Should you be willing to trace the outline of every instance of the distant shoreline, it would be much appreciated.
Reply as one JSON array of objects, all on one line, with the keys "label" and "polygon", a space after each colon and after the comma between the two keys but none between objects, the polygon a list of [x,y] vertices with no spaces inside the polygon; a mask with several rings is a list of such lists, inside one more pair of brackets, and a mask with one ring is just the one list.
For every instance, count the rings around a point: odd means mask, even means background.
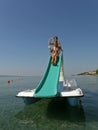
[{"label": "distant shoreline", "polygon": [[84,75],[87,76],[85,75],[92,76],[98,76],[98,74],[96,74],[96,71],[87,71],[89,72],[85,72],[77,74],[78,76],[80,75]]}]

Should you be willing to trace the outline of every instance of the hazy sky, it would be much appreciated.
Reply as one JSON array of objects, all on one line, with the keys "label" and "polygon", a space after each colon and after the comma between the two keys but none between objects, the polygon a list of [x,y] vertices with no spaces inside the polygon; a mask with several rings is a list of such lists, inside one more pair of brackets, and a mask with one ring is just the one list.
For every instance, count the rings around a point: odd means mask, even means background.
[{"label": "hazy sky", "polygon": [[46,69],[50,54],[47,46],[47,42],[50,37],[58,36],[63,48],[64,52],[65,75],[68,74],[73,74],[82,72],[90,70],[94,70],[98,68],[98,0],[0,0],[0,74],[29,75],[38,75],[43,74]]}]

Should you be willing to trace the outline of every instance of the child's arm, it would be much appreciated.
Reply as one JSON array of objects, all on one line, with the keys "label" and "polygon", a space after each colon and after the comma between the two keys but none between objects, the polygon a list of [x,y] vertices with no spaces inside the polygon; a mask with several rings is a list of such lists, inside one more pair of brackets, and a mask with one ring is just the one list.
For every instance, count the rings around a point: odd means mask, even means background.
[{"label": "child's arm", "polygon": [[52,41],[51,43],[52,39],[51,37],[48,41],[48,48],[51,48],[51,45],[53,45]]}]

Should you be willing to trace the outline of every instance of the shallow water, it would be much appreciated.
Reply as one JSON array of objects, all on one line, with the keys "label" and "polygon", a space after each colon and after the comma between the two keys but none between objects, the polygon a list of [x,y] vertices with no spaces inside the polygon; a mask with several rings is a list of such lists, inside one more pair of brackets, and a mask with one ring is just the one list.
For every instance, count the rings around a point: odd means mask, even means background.
[{"label": "shallow water", "polygon": [[[86,130],[90,129],[93,130],[97,130],[98,128],[98,106],[97,102],[98,96],[98,77],[96,76],[82,76],[72,77],[70,78],[74,78],[77,80],[78,84],[83,91],[84,95],[85,96],[81,98],[81,105],[76,107],[70,107],[67,103],[65,99],[56,98],[54,99],[43,99],[35,103],[36,104],[25,105],[22,99],[20,98],[15,97],[17,93],[24,90],[29,89],[35,88],[38,83],[40,79],[40,77],[10,77],[12,76],[2,77],[1,75],[0,80],[0,126],[0,130],[66,130],[64,129],[71,130],[82,130]],[[9,80],[13,80],[14,81],[8,84],[7,81]]]}]

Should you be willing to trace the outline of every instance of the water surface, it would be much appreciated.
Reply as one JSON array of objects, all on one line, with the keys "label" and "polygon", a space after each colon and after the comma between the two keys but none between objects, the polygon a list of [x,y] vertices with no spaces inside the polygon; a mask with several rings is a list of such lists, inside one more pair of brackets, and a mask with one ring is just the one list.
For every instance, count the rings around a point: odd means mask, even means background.
[{"label": "water surface", "polygon": [[[98,77],[96,76],[82,76],[72,77],[70,78],[74,78],[77,80],[78,84],[83,91],[84,95],[85,96],[81,98],[81,104],[80,106],[72,107],[69,106],[64,98],[60,99],[61,98],[49,99],[43,99],[38,102],[34,103],[36,104],[25,105],[22,99],[21,98],[17,98],[15,97],[18,92],[28,89],[32,89],[35,88],[38,83],[40,79],[40,77],[14,77],[8,76],[2,77],[1,75],[0,80],[0,126],[0,130],[66,130],[64,129],[71,130],[82,130],[86,130],[90,129],[93,130],[97,130],[98,128],[98,102],[97,104],[98,96]],[[8,84],[7,81],[9,80],[13,80],[14,81]]]}]

